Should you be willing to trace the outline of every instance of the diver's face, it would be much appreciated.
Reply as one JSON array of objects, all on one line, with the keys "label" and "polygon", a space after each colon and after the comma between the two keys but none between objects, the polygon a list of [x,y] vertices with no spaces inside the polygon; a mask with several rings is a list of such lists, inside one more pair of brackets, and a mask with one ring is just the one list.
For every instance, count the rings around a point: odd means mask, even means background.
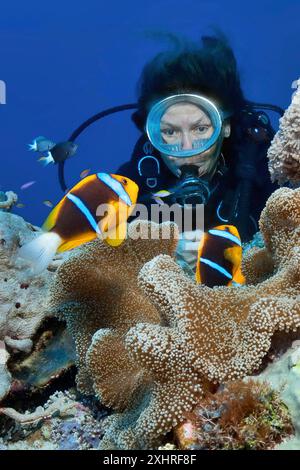
[{"label": "diver's face", "polygon": [[[160,125],[161,135],[164,142],[168,144],[181,144],[182,150],[186,150],[193,149],[193,143],[202,139],[209,139],[214,132],[214,128],[208,115],[200,108],[192,103],[178,103],[169,107],[162,117]],[[187,164],[198,166],[198,176],[200,177],[210,173],[214,168],[219,155],[224,135],[221,133],[220,137],[214,145],[206,151],[190,157],[175,157],[168,155],[161,155],[166,164],[173,173],[178,176],[181,174],[180,167]]]}]

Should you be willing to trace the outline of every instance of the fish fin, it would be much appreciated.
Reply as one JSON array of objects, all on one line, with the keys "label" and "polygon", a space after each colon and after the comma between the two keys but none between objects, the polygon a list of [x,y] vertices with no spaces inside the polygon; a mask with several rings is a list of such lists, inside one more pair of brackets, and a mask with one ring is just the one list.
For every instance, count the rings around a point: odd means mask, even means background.
[{"label": "fish fin", "polygon": [[92,241],[97,238],[97,234],[93,231],[85,234],[82,237],[74,239],[69,240],[65,240],[60,246],[58,250],[58,253],[71,250],[85,243]]},{"label": "fish fin", "polygon": [[61,244],[62,240],[60,236],[54,232],[50,232],[48,233],[44,233],[23,246],[19,249],[18,256],[30,262],[32,274],[36,275],[40,273],[46,269],[52,260],[57,251],[60,244]]},{"label": "fish fin", "polygon": [[244,285],[246,281],[246,279],[241,270],[241,266],[240,265],[236,271],[233,276],[232,283],[238,283],[236,284]]},{"label": "fish fin", "polygon": [[100,223],[100,228],[102,233],[107,233],[111,231],[116,230],[116,228],[122,224],[126,223],[129,216],[133,209],[132,207],[129,207],[125,204],[119,201],[110,201],[108,205],[108,214],[104,217]]},{"label": "fish fin", "polygon": [[60,202],[54,207],[48,216],[43,225],[42,228],[45,231],[50,231],[55,225],[60,212],[62,206],[66,197],[65,195]]},{"label": "fish fin", "polygon": [[106,206],[107,212],[105,216],[99,221],[99,227],[101,231],[101,233],[105,233],[114,228],[118,223],[118,202],[116,201],[109,201],[107,205]]},{"label": "fish fin", "polygon": [[127,235],[127,222],[123,222],[123,223],[117,226],[117,227],[106,234],[105,235],[104,240],[107,244],[111,246],[116,247],[122,244],[125,239]]},{"label": "fish fin", "polygon": [[233,266],[237,267],[241,264],[242,258],[242,247],[238,246],[233,246],[235,247],[231,247],[224,250],[224,258],[232,263]]},{"label": "fish fin", "polygon": [[38,162],[42,164],[44,166],[46,166],[51,163],[54,163],[54,160],[50,152],[48,152],[48,156],[47,157],[43,156],[38,159]]},{"label": "fish fin", "polygon": [[70,191],[72,193],[76,191],[77,191],[82,188],[87,184],[91,182],[93,180],[97,179],[97,176],[94,174],[90,175],[89,175],[79,181]]},{"label": "fish fin", "polygon": [[196,269],[195,278],[197,283],[201,283],[200,267],[200,263],[201,263],[200,259],[202,255],[203,249],[207,235],[208,234],[204,233],[199,243],[198,252],[197,264]]},{"label": "fish fin", "polygon": [[242,253],[242,247],[238,246],[234,246],[236,247],[231,247],[225,250],[224,251],[224,259],[229,260],[232,265],[232,280],[227,284],[228,286],[235,285],[241,285],[245,283],[245,278],[242,273],[241,271]]},{"label": "fish fin", "polygon": [[153,199],[156,203],[160,205],[164,205],[165,204],[163,200],[159,197],[153,197]]},{"label": "fish fin", "polygon": [[195,276],[196,283],[201,283],[200,267],[198,262],[197,265]]}]

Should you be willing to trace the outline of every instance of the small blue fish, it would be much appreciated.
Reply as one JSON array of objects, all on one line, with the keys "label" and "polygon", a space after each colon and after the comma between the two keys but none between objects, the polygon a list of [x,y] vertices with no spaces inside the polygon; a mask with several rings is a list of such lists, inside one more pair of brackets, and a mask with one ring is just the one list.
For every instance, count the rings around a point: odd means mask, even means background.
[{"label": "small blue fish", "polygon": [[48,139],[47,139],[43,136],[39,136],[33,140],[32,144],[29,144],[29,151],[42,152],[40,153],[51,150],[55,145],[55,143]]},{"label": "small blue fish", "polygon": [[45,166],[49,164],[50,163],[57,163],[62,162],[66,160],[75,154],[78,147],[78,145],[72,142],[62,142],[57,144],[52,148],[48,151],[47,156],[43,156],[37,161],[39,161]]}]

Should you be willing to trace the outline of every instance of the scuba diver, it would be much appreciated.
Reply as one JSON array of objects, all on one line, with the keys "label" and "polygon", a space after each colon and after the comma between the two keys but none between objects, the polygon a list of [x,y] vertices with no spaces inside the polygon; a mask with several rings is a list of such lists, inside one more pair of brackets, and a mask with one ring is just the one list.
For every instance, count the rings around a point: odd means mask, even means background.
[{"label": "scuba diver", "polygon": [[[260,110],[255,110],[255,105],[244,98],[236,62],[233,52],[224,36],[202,37],[202,48],[195,44],[185,44],[173,51],[160,53],[145,66],[139,82],[138,109],[132,114],[132,119],[142,134],[136,145],[130,160],[119,167],[117,172],[133,179],[140,187],[138,202],[148,205],[157,202],[167,204],[204,204],[204,231],[224,224],[236,226],[243,242],[250,240],[258,230],[258,219],[267,199],[277,186],[271,182],[267,162],[266,153],[274,134],[268,115],[260,109],[272,109],[282,114],[282,110],[274,106],[259,105]],[[197,253],[190,249],[192,239],[198,244],[203,232],[194,227],[194,237],[188,234],[189,245],[183,236],[178,246],[177,258],[195,270]]]},{"label": "scuba diver", "polygon": [[[225,223],[233,224],[237,227],[243,241],[249,240],[258,229],[258,219],[268,197],[278,187],[271,182],[268,170],[266,153],[274,134],[268,115],[263,111],[256,111],[252,103],[245,100],[241,87],[235,57],[224,37],[202,37],[203,47],[185,45],[177,51],[160,53],[144,67],[139,83],[138,108],[131,117],[142,134],[135,147],[130,161],[121,165],[116,171],[133,179],[140,186],[139,200],[153,202],[153,195],[161,192],[164,203],[185,202],[193,202],[193,195],[198,193],[198,201],[205,203],[205,227],[207,228]],[[282,115],[282,109],[269,105],[269,109],[278,110]],[[267,105],[257,106],[264,109]]]},{"label": "scuba diver", "polygon": [[[155,203],[173,205],[204,204],[204,231],[226,224],[236,226],[242,242],[249,241],[258,230],[258,219],[267,199],[277,186],[272,183],[269,175],[266,154],[274,133],[269,117],[263,110],[271,110],[283,115],[283,110],[277,106],[251,102],[245,99],[241,86],[235,56],[225,37],[219,34],[215,36],[203,36],[201,46],[188,42],[177,43],[177,47],[173,50],[160,53],[144,66],[139,82],[138,103],[118,106],[101,112],[84,122],[69,138],[67,142],[74,142],[81,132],[94,122],[115,112],[133,109],[132,120],[142,134],[135,146],[130,160],[122,164],[115,172],[136,181],[139,187],[139,197],[137,202],[149,206]],[[189,266],[195,266],[195,252],[190,260],[185,251],[184,236],[179,249]],[[64,156],[59,163],[59,179],[63,191],[67,188],[64,178]],[[197,227],[193,227],[195,243],[199,241]]]}]

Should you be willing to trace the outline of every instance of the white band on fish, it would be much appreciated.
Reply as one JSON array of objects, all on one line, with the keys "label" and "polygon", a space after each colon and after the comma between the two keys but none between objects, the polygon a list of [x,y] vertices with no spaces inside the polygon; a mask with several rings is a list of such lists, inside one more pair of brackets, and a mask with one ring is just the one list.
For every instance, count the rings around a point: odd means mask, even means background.
[{"label": "white band on fish", "polygon": [[104,183],[112,189],[119,197],[121,199],[129,206],[133,205],[132,204],[132,203],[129,196],[125,190],[124,189],[121,183],[112,177],[108,174],[104,173],[97,173],[97,177]]},{"label": "white band on fish", "polygon": [[208,231],[210,234],[225,238],[226,238],[230,240],[240,246],[241,246],[241,242],[238,237],[235,236],[229,232],[224,231],[220,230],[213,229]]},{"label": "white band on fish", "polygon": [[78,197],[68,192],[67,197],[67,198],[73,202],[76,206],[84,215],[87,219],[94,230],[94,231],[100,235],[102,235],[101,231],[98,226],[90,211],[88,209]]}]

